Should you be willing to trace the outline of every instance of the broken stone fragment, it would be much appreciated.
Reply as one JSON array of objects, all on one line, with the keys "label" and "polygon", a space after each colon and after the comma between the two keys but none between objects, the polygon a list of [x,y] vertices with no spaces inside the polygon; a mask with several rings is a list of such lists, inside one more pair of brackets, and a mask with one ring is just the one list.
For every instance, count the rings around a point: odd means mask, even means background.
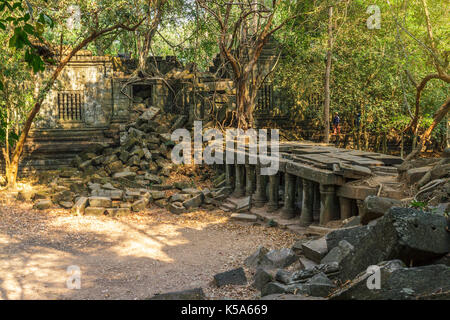
[{"label": "broken stone fragment", "polygon": [[329,264],[320,264],[313,267],[307,268],[306,269],[294,272],[291,280],[292,282],[303,281],[312,277],[317,274],[322,272],[327,275],[331,277],[336,275],[340,272],[340,268],[338,264],[336,263],[331,263]]},{"label": "broken stone fragment", "polygon": [[291,282],[292,274],[292,273],[286,270],[282,269],[278,269],[275,275],[275,280],[284,284],[288,284]]},{"label": "broken stone fragment", "polygon": [[292,249],[288,248],[283,248],[279,250],[275,249],[271,250],[264,255],[259,265],[260,266],[266,268],[285,268],[289,266],[298,260],[298,256],[294,253]]},{"label": "broken stone fragment", "polygon": [[320,263],[321,259],[326,255],[328,251],[327,242],[324,236],[322,238],[315,240],[311,240],[302,244],[302,246],[303,254],[309,259],[317,263]]},{"label": "broken stone fragment", "polygon": [[104,215],[104,214],[106,210],[104,207],[94,207],[90,206],[90,207],[85,208],[85,213],[83,214],[90,216],[99,216]]},{"label": "broken stone fragment", "polygon": [[187,200],[183,202],[183,206],[188,209],[191,209],[200,207],[203,202],[204,195],[201,193],[197,195],[196,195],[190,199]]},{"label": "broken stone fragment", "polygon": [[164,199],[166,196],[164,191],[154,191],[153,190],[149,191],[150,194],[152,199],[155,200]]},{"label": "broken stone fragment", "polygon": [[150,108],[143,112],[141,116],[138,118],[147,121],[153,120],[156,116],[157,115],[159,114],[160,110],[159,108],[154,107],[150,107]]},{"label": "broken stone fragment", "polygon": [[145,210],[146,206],[146,203],[144,199],[141,199],[134,202],[131,207],[132,211],[137,212]]},{"label": "broken stone fragment", "polygon": [[114,173],[113,178],[122,178],[131,179],[136,177],[136,173],[134,172],[128,171],[124,171],[122,172]]},{"label": "broken stone fragment", "polygon": [[342,270],[339,276],[343,281],[353,279],[356,275],[365,270],[371,265],[375,265],[381,261],[385,261],[395,259],[399,259],[408,265],[420,265],[425,264],[450,252],[450,233],[446,231],[447,221],[444,216],[438,215],[409,208],[392,208],[372,227],[367,235],[360,239],[359,243],[355,247],[354,252],[343,259],[340,264]]},{"label": "broken stone fragment", "polygon": [[336,285],[322,272],[319,273],[310,278],[306,284],[309,289],[309,293],[311,296],[322,297],[327,297],[336,287]]},{"label": "broken stone fragment", "polygon": [[353,252],[354,248],[354,246],[347,241],[345,240],[341,240],[338,246],[330,250],[325,257],[321,260],[321,264],[328,264],[335,263],[339,264],[345,257]]},{"label": "broken stone fragment", "polygon": [[372,196],[368,196],[363,203],[362,209],[360,213],[361,220],[361,224],[366,225],[371,221],[376,219],[382,216],[392,207],[402,207],[402,202],[398,200],[393,199],[384,197]]},{"label": "broken stone fragment", "polygon": [[254,276],[254,280],[252,284],[253,287],[261,291],[264,286],[268,283],[272,281],[273,281],[274,278],[270,271],[267,270],[262,268],[258,268]]},{"label": "broken stone fragment", "polygon": [[129,215],[131,212],[130,208],[107,208],[106,211],[106,215],[110,216],[111,217],[120,217]]},{"label": "broken stone fragment", "polygon": [[111,198],[105,197],[95,196],[91,196],[93,197],[89,197],[89,205],[92,207],[111,207]]},{"label": "broken stone fragment", "polygon": [[214,276],[214,280],[215,284],[219,287],[227,285],[243,285],[247,284],[247,279],[244,271],[243,268],[239,268],[217,274]]},{"label": "broken stone fragment", "polygon": [[336,300],[406,300],[429,299],[437,299],[448,300],[450,297],[450,267],[443,265],[431,265],[407,268],[403,262],[399,260],[393,260],[378,264],[380,275],[379,289],[369,288],[367,284],[376,285],[375,281],[368,279],[372,274],[365,271],[360,274],[346,286],[340,289],[333,294],[329,299]]},{"label": "broken stone fragment", "polygon": [[52,204],[51,200],[43,199],[35,202],[34,207],[36,209],[40,210],[44,210],[49,209],[52,205]]},{"label": "broken stone fragment", "polygon": [[178,215],[187,212],[186,208],[185,208],[181,202],[173,202],[168,205],[168,210],[172,213]]},{"label": "broken stone fragment", "polygon": [[169,201],[172,202],[182,202],[190,198],[191,196],[187,194],[176,193],[178,194],[174,194],[171,196]]},{"label": "broken stone fragment", "polygon": [[368,234],[370,226],[357,226],[355,227],[343,228],[334,230],[328,233],[325,237],[328,249],[330,250],[339,245],[340,241],[345,240],[351,244],[351,245],[356,246],[362,238]]},{"label": "broken stone fragment", "polygon": [[144,179],[149,181],[149,183],[156,184],[161,184],[162,181],[160,177],[156,175],[150,173],[146,173],[144,177]]},{"label": "broken stone fragment", "polygon": [[262,246],[260,246],[252,255],[245,259],[244,264],[248,267],[257,268],[261,266],[263,262],[263,260],[265,256],[269,251],[268,249]]},{"label": "broken stone fragment", "polygon": [[72,213],[79,216],[84,215],[85,209],[88,202],[88,198],[86,197],[82,197],[78,198],[72,208]]},{"label": "broken stone fragment", "polygon": [[73,207],[74,203],[71,201],[63,201],[59,202],[59,204],[62,208],[69,209]]}]

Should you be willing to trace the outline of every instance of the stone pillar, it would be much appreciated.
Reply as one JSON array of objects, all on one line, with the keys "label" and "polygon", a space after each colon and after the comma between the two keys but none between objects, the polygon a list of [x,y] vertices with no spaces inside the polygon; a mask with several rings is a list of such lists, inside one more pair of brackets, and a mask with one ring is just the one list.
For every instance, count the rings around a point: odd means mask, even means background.
[{"label": "stone pillar", "polygon": [[273,212],[277,210],[278,208],[279,185],[279,177],[278,172],[277,174],[269,176],[269,201],[267,205],[267,211],[269,212]]},{"label": "stone pillar", "polygon": [[260,167],[259,165],[256,169],[256,193],[254,201],[254,206],[257,207],[262,207],[267,201],[266,190],[267,180],[267,176],[264,176],[260,174]]},{"label": "stone pillar", "polygon": [[227,164],[225,165],[226,181],[226,186],[228,187],[232,187],[233,185],[233,165],[231,164]]},{"label": "stone pillar", "polygon": [[235,185],[234,196],[237,197],[242,197],[245,195],[244,182],[244,166],[242,165],[236,164],[235,167]]},{"label": "stone pillar", "polygon": [[324,225],[330,221],[335,220],[338,216],[339,218],[337,199],[335,191],[335,185],[320,185],[321,210],[320,211],[320,225]]},{"label": "stone pillar", "polygon": [[284,201],[284,205],[282,211],[282,217],[286,219],[289,219],[294,218],[295,214],[295,205],[296,183],[296,176],[293,175],[288,173],[285,173],[285,184]]},{"label": "stone pillar", "polygon": [[343,197],[339,197],[340,213],[340,219],[343,220],[351,217],[352,215],[352,203],[351,199]]},{"label": "stone pillar", "polygon": [[316,219],[317,220],[320,216],[321,205],[320,188],[320,184],[315,182],[313,183],[314,195],[313,214],[314,219]]},{"label": "stone pillar", "polygon": [[254,190],[254,179],[255,181],[254,167],[248,164],[245,165],[246,175],[246,185],[245,194],[246,196],[250,196],[253,194]]},{"label": "stone pillar", "polygon": [[314,192],[314,187],[313,182],[309,180],[303,179],[303,190],[302,209],[300,219],[300,225],[303,226],[307,226],[313,223],[313,214]]},{"label": "stone pillar", "polygon": [[352,216],[358,216],[359,214],[358,209],[357,200],[353,199],[351,199]]}]

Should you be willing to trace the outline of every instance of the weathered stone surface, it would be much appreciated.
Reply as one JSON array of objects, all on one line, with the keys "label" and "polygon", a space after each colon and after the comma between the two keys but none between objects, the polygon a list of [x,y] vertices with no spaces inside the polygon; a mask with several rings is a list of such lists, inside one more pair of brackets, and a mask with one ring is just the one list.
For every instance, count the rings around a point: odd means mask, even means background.
[{"label": "weathered stone surface", "polygon": [[105,214],[106,208],[102,207],[94,207],[90,206],[90,207],[85,208],[85,215],[97,216]]},{"label": "weathered stone surface", "polygon": [[235,220],[249,222],[255,222],[257,221],[257,217],[256,215],[239,213],[235,213],[231,215],[230,219]]},{"label": "weathered stone surface", "polygon": [[252,282],[252,286],[261,291],[264,286],[268,283],[272,281],[273,281],[274,277],[273,276],[269,271],[262,268],[258,268],[255,274],[253,284]]},{"label": "weathered stone surface", "polygon": [[320,272],[312,277],[308,280],[307,285],[309,288],[309,294],[312,296],[323,297],[327,297],[336,287],[336,285],[322,272]]},{"label": "weathered stone surface", "polygon": [[260,246],[252,255],[245,259],[244,264],[248,267],[256,268],[262,265],[265,256],[269,251],[268,249],[262,246]]},{"label": "weathered stone surface", "polygon": [[52,205],[52,204],[51,200],[43,199],[35,202],[34,207],[35,209],[42,210],[49,209]]},{"label": "weathered stone surface", "polygon": [[160,184],[162,181],[160,177],[156,175],[148,173],[146,173],[144,177],[144,179],[149,181],[150,183],[155,184]]},{"label": "weathered stone surface", "polygon": [[113,178],[121,178],[132,179],[136,177],[136,173],[131,171],[122,171],[124,172],[120,172],[113,174]]},{"label": "weathered stone surface", "polygon": [[250,209],[251,201],[251,197],[249,196],[246,197],[234,199],[229,199],[229,201],[235,205],[235,209],[234,210],[238,212],[244,211],[248,211]]},{"label": "weathered stone surface", "polygon": [[351,279],[371,265],[376,265],[378,262],[396,259],[400,259],[406,264],[420,265],[444,255],[450,251],[450,233],[445,230],[447,222],[445,217],[438,215],[407,208],[399,208],[393,207],[372,227],[367,235],[361,239],[353,252],[342,260],[340,265],[342,269],[340,275],[341,280],[347,280]]},{"label": "weathered stone surface", "polygon": [[145,210],[146,206],[146,201],[143,199],[141,199],[134,202],[131,207],[132,211],[137,212],[144,210]]},{"label": "weathered stone surface", "polygon": [[214,277],[215,284],[219,287],[226,285],[243,285],[247,284],[247,279],[244,271],[243,268],[238,268],[236,269],[217,274]]},{"label": "weathered stone surface", "polygon": [[354,246],[358,244],[361,239],[368,234],[370,227],[366,226],[355,226],[357,227],[343,228],[332,231],[325,236],[327,247],[330,250],[335,247],[337,247],[340,241],[345,240]]},{"label": "weathered stone surface", "polygon": [[110,208],[106,209],[106,214],[109,216],[113,217],[117,217],[126,216],[130,214],[131,212],[130,208]]},{"label": "weathered stone surface", "polygon": [[363,200],[368,196],[377,194],[377,189],[376,187],[372,187],[356,185],[352,185],[348,183],[338,188],[336,193],[338,197],[343,197],[351,199]]},{"label": "weathered stone surface", "polygon": [[156,116],[157,115],[158,115],[161,110],[161,109],[155,107],[151,107],[143,113],[139,118],[140,119],[147,121],[153,120]]},{"label": "weathered stone surface", "polygon": [[262,261],[261,266],[269,268],[285,268],[289,266],[298,260],[298,257],[291,248],[283,248],[279,250],[271,250],[263,257]]},{"label": "weathered stone surface", "polygon": [[72,213],[79,216],[84,214],[85,209],[88,202],[88,198],[86,197],[80,197],[75,203],[73,207],[72,208]]},{"label": "weathered stone surface", "polygon": [[320,264],[313,267],[298,271],[297,271],[293,273],[291,281],[293,282],[298,281],[302,281],[310,278],[317,274],[321,273],[322,272],[327,275],[331,277],[336,275],[340,272],[340,268],[338,264],[336,263],[331,263],[329,264]]},{"label": "weathered stone surface", "polygon": [[69,209],[73,207],[74,203],[71,201],[62,201],[58,203],[60,204],[59,205],[64,208],[67,209]]},{"label": "weathered stone surface", "polygon": [[380,264],[381,280],[380,289],[374,290],[368,289],[367,284],[370,274],[365,272],[362,273],[347,286],[334,293],[330,298],[334,300],[406,300],[429,299],[442,299],[446,300],[450,299],[450,267],[443,265],[430,265],[418,267],[406,268],[404,264],[398,260],[385,262]]},{"label": "weathered stone surface", "polygon": [[203,202],[204,197],[202,193],[201,193],[197,195],[196,195],[190,199],[187,200],[183,202],[183,206],[188,209],[198,208]]},{"label": "weathered stone surface", "polygon": [[161,191],[152,191],[154,190],[148,192],[150,193],[152,199],[155,200],[157,200],[165,198],[165,192]]},{"label": "weathered stone surface", "polygon": [[406,173],[406,178],[408,183],[412,184],[420,180],[427,172],[431,170],[432,167],[428,166],[426,167],[415,168],[409,169]]},{"label": "weathered stone surface", "polygon": [[392,207],[402,207],[402,203],[401,201],[389,198],[373,196],[368,196],[363,203],[362,209],[360,213],[361,219],[361,224],[365,225],[369,223],[369,222],[382,216]]},{"label": "weathered stone surface", "polygon": [[288,284],[291,282],[292,274],[292,273],[286,270],[282,269],[278,269],[275,275],[275,280],[284,284]]},{"label": "weathered stone surface", "polygon": [[170,203],[167,208],[168,208],[169,211],[174,214],[182,214],[188,211],[187,210],[182,204],[183,203],[177,202],[172,202],[174,203]]},{"label": "weathered stone surface", "polygon": [[89,197],[89,205],[92,207],[102,207],[106,208],[111,207],[111,198],[107,197],[93,196],[91,197]]},{"label": "weathered stone surface", "polygon": [[309,259],[318,263],[320,263],[321,259],[326,255],[328,251],[327,242],[324,236],[322,238],[315,240],[311,240],[302,244],[302,246],[303,254]]},{"label": "weathered stone surface", "polygon": [[172,195],[169,200],[171,202],[182,202],[190,198],[190,195],[186,194],[178,193]]},{"label": "weathered stone surface", "polygon": [[321,260],[321,264],[328,264],[335,263],[339,264],[344,258],[354,250],[354,246],[347,241],[342,239],[339,243],[339,245],[331,249],[325,257]]},{"label": "weathered stone surface", "polygon": [[196,289],[192,289],[181,291],[158,294],[148,299],[149,300],[205,300],[205,296],[203,291],[202,288],[194,288]]},{"label": "weathered stone surface", "polygon": [[261,295],[262,297],[275,294],[282,294],[288,292],[289,289],[287,285],[282,284],[278,282],[269,282],[263,287],[261,291]]}]

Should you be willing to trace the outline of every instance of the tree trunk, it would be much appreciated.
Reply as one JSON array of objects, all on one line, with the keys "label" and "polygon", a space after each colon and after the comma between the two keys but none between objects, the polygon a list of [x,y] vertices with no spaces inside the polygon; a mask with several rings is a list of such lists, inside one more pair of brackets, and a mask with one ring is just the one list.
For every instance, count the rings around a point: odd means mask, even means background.
[{"label": "tree trunk", "polygon": [[325,129],[324,127],[324,142],[329,144],[330,126],[330,80],[332,57],[332,48],[333,44],[332,31],[332,23],[333,7],[330,6],[329,9],[328,35],[328,46],[326,66],[325,79],[325,86],[324,91],[325,95],[324,104],[324,112],[323,117]]}]

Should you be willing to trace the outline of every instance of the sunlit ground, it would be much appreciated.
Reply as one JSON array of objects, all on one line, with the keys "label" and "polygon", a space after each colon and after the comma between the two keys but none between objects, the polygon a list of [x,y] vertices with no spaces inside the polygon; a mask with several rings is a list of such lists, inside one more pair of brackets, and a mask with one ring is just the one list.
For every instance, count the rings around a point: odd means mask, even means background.
[{"label": "sunlit ground", "polygon": [[[4,201],[0,208],[0,299],[143,299],[158,293],[201,287],[211,299],[227,297],[238,298],[254,298],[256,291],[247,286],[216,289],[211,283],[214,274],[241,266],[244,259],[260,245],[270,248],[290,247],[297,237],[290,233],[274,228],[238,224],[228,220],[228,214],[218,211],[211,212],[199,211],[181,216],[175,216],[162,209],[154,207],[145,212],[117,219],[105,217],[76,217],[61,209],[48,210],[44,212],[33,210],[32,205],[13,201]],[[66,271],[70,265],[81,270],[81,289],[68,289],[67,282],[73,274]]]}]

